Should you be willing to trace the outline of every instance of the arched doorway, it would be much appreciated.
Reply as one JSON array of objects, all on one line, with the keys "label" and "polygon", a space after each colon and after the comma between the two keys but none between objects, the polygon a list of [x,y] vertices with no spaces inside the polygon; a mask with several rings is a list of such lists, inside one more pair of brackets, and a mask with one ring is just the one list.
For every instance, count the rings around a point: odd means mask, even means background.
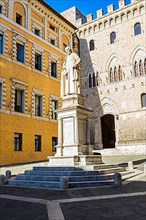
[{"label": "arched doorway", "polygon": [[114,148],[115,146],[116,139],[115,134],[115,123],[114,116],[110,114],[107,114],[101,117],[101,124],[102,136],[102,140],[103,148]]}]

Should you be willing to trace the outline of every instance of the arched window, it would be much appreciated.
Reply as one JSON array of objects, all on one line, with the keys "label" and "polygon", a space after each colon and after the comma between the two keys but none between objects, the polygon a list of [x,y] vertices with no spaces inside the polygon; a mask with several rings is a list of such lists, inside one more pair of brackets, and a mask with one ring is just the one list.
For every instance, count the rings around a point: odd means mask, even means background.
[{"label": "arched window", "polygon": [[118,81],[117,74],[117,68],[115,66],[114,71],[114,81],[117,82]]},{"label": "arched window", "polygon": [[113,83],[113,71],[111,67],[110,69],[110,77],[109,75],[110,81],[109,79],[110,83]]},{"label": "arched window", "polygon": [[93,73],[93,87],[97,86],[96,85],[95,80],[95,73]]},{"label": "arched window", "polygon": [[90,73],[89,75],[89,88],[93,87],[92,86],[92,78]]},{"label": "arched window", "polygon": [[134,34],[135,36],[141,34],[141,24],[140,23],[136,23],[134,26]]},{"label": "arched window", "polygon": [[90,40],[89,45],[90,51],[93,51],[95,49],[94,40]]},{"label": "arched window", "polygon": [[146,76],[146,59],[145,57],[144,64],[144,72]]},{"label": "arched window", "polygon": [[139,74],[142,75],[143,75],[143,64],[142,60],[140,60],[139,65]]},{"label": "arched window", "polygon": [[141,95],[141,100],[142,108],[145,107],[146,107],[146,93],[145,93]]},{"label": "arched window", "polygon": [[122,74],[122,70],[121,66],[119,66],[118,71],[118,76],[120,82],[123,78]]},{"label": "arched window", "polygon": [[135,77],[138,76],[138,65],[137,61],[135,61],[134,68],[134,75]]},{"label": "arched window", "polygon": [[110,44],[111,44],[115,43],[116,37],[116,33],[114,32],[113,31],[110,35]]}]

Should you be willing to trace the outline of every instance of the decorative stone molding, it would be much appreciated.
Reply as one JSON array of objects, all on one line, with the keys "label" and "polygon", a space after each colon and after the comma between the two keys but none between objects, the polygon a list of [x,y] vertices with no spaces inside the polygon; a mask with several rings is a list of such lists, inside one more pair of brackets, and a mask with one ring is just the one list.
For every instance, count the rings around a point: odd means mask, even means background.
[{"label": "decorative stone molding", "polygon": [[44,92],[38,89],[33,88],[32,93],[32,105],[30,109],[30,111],[31,115],[35,116],[35,95],[41,96],[42,98],[42,117],[45,117],[45,97]]},{"label": "decorative stone molding", "polygon": [[5,15],[6,15],[6,6],[4,2],[0,1],[0,6],[2,6],[2,14]]},{"label": "decorative stone molding", "polygon": [[3,36],[3,53],[6,57],[8,53],[8,38],[7,29],[1,25],[0,26],[0,34],[4,35]]},{"label": "decorative stone molding", "polygon": [[42,72],[43,72],[47,71],[45,69],[45,54],[42,52],[44,52],[44,48],[41,47],[35,44],[34,44],[32,48],[32,69],[35,69],[35,53],[37,53],[41,55],[42,57]]},{"label": "decorative stone molding", "polygon": [[12,78],[11,81],[12,81],[11,92],[10,108],[11,112],[14,112],[15,110],[15,93],[16,89],[18,89],[24,91],[24,104],[23,109],[24,107],[24,111],[23,113],[27,114],[28,112],[28,92],[27,88],[28,84],[26,84],[26,83],[16,79]]},{"label": "decorative stone molding", "polygon": [[20,35],[15,33],[13,36],[12,45],[12,52],[13,50],[12,55],[12,59],[15,61],[17,58],[17,43],[19,43],[23,45],[24,45],[24,63],[27,64],[28,64],[28,45],[27,41],[24,37]]},{"label": "decorative stone molding", "polygon": [[[35,23],[33,23],[32,28],[32,32],[35,33],[35,29],[38,29],[40,32],[40,36],[38,36],[42,38],[43,36],[43,32],[42,27]],[[36,34],[36,36],[37,36],[37,35]]]},{"label": "decorative stone molding", "polygon": [[38,45],[34,44],[34,49],[38,52],[43,53],[44,52],[44,48],[43,48]]},{"label": "decorative stone molding", "polygon": [[2,94],[1,101],[1,107],[0,105],[1,109],[6,109],[6,86],[5,79],[1,77],[0,77],[1,91],[1,96]]}]

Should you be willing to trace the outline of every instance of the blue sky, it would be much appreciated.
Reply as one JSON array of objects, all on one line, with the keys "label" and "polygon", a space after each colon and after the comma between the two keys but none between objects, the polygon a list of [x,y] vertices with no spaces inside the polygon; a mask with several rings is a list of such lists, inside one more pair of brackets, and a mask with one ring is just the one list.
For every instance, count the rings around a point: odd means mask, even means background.
[{"label": "blue sky", "polygon": [[[47,3],[57,11],[60,13],[63,11],[64,11],[73,6],[76,6],[82,13],[86,15],[92,13],[94,14],[94,19],[96,16],[96,10],[101,9],[101,7],[106,15],[107,11],[106,9],[108,5],[113,4],[115,5],[115,9],[119,8],[118,7],[118,0],[45,0],[46,2]],[[130,2],[130,0],[126,0],[126,4],[129,4]]]}]

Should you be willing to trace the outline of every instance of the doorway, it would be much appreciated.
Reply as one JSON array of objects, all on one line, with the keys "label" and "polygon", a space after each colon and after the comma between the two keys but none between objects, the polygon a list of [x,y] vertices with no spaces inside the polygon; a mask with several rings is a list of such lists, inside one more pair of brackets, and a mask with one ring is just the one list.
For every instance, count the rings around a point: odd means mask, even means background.
[{"label": "doorway", "polygon": [[115,120],[113,115],[109,114],[102,116],[101,119],[101,124],[102,136],[102,140],[103,148],[115,148],[116,137],[115,136]]}]

